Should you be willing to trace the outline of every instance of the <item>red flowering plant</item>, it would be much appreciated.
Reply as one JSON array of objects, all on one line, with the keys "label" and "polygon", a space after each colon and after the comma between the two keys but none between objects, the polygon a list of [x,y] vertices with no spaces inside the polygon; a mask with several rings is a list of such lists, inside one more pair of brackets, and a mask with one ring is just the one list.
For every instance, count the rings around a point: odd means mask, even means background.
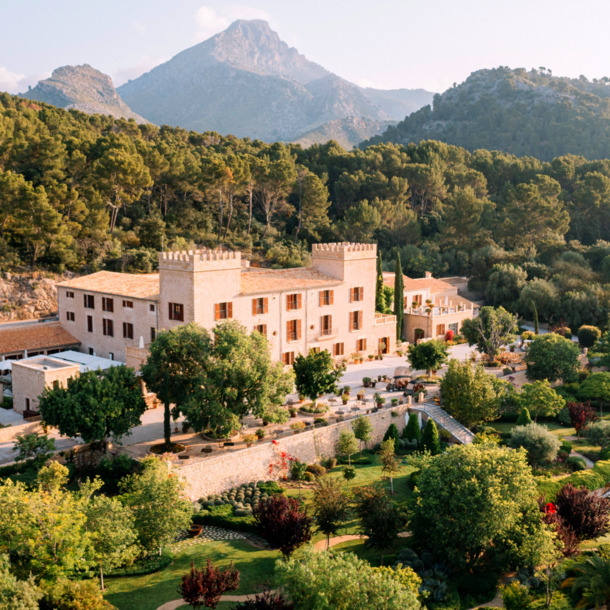
[{"label": "red flowering plant", "polygon": [[269,476],[273,479],[278,479],[287,480],[291,462],[297,461],[297,459],[286,452],[279,449],[279,443],[273,439],[273,449],[275,456],[269,464]]},{"label": "red flowering plant", "polygon": [[447,341],[448,342],[453,340],[454,336],[454,331],[452,330],[448,330],[445,335],[445,341]]}]

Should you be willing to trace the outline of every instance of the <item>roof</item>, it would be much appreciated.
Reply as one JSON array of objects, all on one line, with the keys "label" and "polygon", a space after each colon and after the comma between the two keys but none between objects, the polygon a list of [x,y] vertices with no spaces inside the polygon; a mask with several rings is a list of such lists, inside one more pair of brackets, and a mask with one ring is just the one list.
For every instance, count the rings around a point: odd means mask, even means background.
[{"label": "roof", "polygon": [[[448,290],[453,288],[452,284],[443,280],[435,278],[411,278],[403,274],[404,291],[410,291],[430,289],[431,294]],[[391,272],[383,272],[383,277],[384,285],[390,287],[394,287],[394,282],[395,274]]]},{"label": "roof", "polygon": [[41,323],[25,325],[17,327],[8,327],[0,328],[0,354],[11,354],[15,352],[22,352],[25,350],[34,351],[64,347],[79,346],[80,342],[62,327],[59,322],[41,322]]},{"label": "roof", "polygon": [[106,370],[112,367],[123,365],[121,362],[84,353],[71,350],[53,354],[53,358],[59,359],[67,363],[80,365],[80,373],[92,370]]},{"label": "roof", "polygon": [[340,285],[341,281],[323,273],[312,267],[305,267],[301,268],[283,269],[249,268],[242,269],[241,278],[241,294],[251,294],[315,288],[322,288]]},{"label": "roof", "polygon": [[151,300],[157,300],[159,295],[159,274],[134,274],[105,271],[100,271],[92,274],[75,278],[58,284],[58,286],[133,298]]}]

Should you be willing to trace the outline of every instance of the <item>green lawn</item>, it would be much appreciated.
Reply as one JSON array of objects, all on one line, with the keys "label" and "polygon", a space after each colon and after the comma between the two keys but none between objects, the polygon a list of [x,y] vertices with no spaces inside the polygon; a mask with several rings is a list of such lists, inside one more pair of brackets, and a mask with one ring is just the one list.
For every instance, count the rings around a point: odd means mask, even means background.
[{"label": "green lawn", "polygon": [[[120,610],[154,610],[165,602],[180,598],[177,589],[181,577],[189,571],[192,559],[199,566],[205,563],[208,557],[215,565],[222,567],[227,566],[232,561],[241,574],[239,588],[234,594],[245,594],[255,592],[268,581],[273,584],[274,563],[280,555],[278,551],[259,550],[242,540],[208,542],[191,546],[179,553],[172,564],[160,572],[143,576],[109,578],[105,581],[108,588],[106,599]],[[231,605],[226,603],[227,609]]]},{"label": "green lawn", "polygon": [[[381,565],[381,554],[377,551],[372,549],[366,545],[364,539],[358,539],[345,542],[333,547],[333,551],[346,552],[352,552],[360,558],[368,561],[371,565],[376,566]],[[392,565],[396,559],[396,555],[401,548],[409,545],[409,538],[397,538],[392,548],[386,550],[383,557],[383,565]]]},{"label": "green lawn", "polygon": [[[563,437],[575,435],[577,431],[572,427],[568,427],[564,426],[558,422],[550,421],[552,422],[544,421],[540,421],[539,423],[547,427],[552,432],[563,438]],[[490,422],[489,425],[501,433],[511,432],[516,425],[516,423],[510,422]]]}]

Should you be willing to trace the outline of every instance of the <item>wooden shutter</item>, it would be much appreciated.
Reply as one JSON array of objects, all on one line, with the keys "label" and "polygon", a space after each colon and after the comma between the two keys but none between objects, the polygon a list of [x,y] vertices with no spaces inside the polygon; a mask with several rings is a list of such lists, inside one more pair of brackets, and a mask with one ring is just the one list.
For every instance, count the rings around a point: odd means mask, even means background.
[{"label": "wooden shutter", "polygon": [[330,290],[329,293],[329,304],[332,305],[334,304],[334,290]]},{"label": "wooden shutter", "polygon": [[350,294],[349,298],[350,302],[353,302],[354,300],[354,293],[355,289],[354,288],[350,288]]},{"label": "wooden shutter", "polygon": [[302,296],[299,292],[299,294],[297,294],[297,309],[301,309],[302,303]]},{"label": "wooden shutter", "polygon": [[349,315],[349,330],[352,331],[353,329],[353,312],[350,312]]},{"label": "wooden shutter", "polygon": [[297,340],[300,340],[301,338],[301,334],[302,326],[301,322],[303,322],[299,319],[297,322],[296,327],[297,325]]},{"label": "wooden shutter", "polygon": [[268,312],[268,298],[264,298],[263,300],[264,306],[264,314],[267,314]]},{"label": "wooden shutter", "polygon": [[364,312],[360,311],[358,313],[358,328],[361,329],[362,329],[363,325],[363,313]]},{"label": "wooden shutter", "polygon": [[228,319],[232,319],[233,315],[232,304],[232,302],[228,302],[226,306],[227,306],[227,317]]},{"label": "wooden shutter", "polygon": [[252,302],[252,316],[257,315],[258,311],[258,309],[257,305],[258,301],[257,299],[253,299]]},{"label": "wooden shutter", "polygon": [[324,291],[320,291],[319,294],[319,305],[320,307],[324,305]]},{"label": "wooden shutter", "polygon": [[215,321],[218,321],[220,318],[220,304],[216,304],[215,307]]}]

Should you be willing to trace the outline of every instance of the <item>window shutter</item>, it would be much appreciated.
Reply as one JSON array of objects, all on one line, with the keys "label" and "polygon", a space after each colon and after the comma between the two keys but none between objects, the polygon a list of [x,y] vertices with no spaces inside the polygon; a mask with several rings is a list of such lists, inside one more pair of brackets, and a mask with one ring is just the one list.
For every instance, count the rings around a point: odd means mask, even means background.
[{"label": "window shutter", "polygon": [[332,305],[334,304],[334,290],[330,290],[329,293],[329,304]]},{"label": "window shutter", "polygon": [[301,309],[302,303],[302,295],[299,293],[297,296],[297,309]]},{"label": "window shutter", "polygon": [[323,298],[324,292],[325,291],[320,291],[319,294],[319,305],[320,307],[323,306],[324,302],[324,296]]},{"label": "window shutter", "polygon": [[301,322],[303,322],[299,319],[298,321],[297,319],[297,339],[300,340],[301,338]]},{"label": "window shutter", "polygon": [[349,298],[350,302],[353,302],[354,300],[354,294],[355,290],[354,288],[350,288],[350,294]]},{"label": "window shutter", "polygon": [[216,304],[215,307],[215,321],[218,321],[220,318],[220,304]]},{"label": "window shutter", "polygon": [[363,313],[364,312],[360,311],[358,313],[358,328],[361,329],[363,325]]},{"label": "window shutter", "polygon": [[232,306],[232,302],[228,302],[227,305],[227,318],[232,319],[233,315]]},{"label": "window shutter", "polygon": [[264,313],[267,314],[268,312],[268,298],[265,297],[264,300]]},{"label": "window shutter", "polygon": [[349,315],[349,330],[352,331],[353,329],[353,312],[350,312]]},{"label": "window shutter", "polygon": [[257,299],[253,299],[252,302],[252,314],[253,316],[257,314]]}]

